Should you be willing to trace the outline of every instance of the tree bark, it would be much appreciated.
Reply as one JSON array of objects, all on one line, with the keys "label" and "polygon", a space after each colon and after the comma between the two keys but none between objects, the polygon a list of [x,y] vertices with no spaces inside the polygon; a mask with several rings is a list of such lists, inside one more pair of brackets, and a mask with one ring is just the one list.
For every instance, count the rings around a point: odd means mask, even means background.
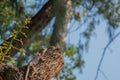
[{"label": "tree bark", "polygon": [[[62,68],[64,64],[64,59],[63,54],[62,54],[60,49],[55,47],[51,47],[49,48],[48,49],[48,50],[44,52],[42,51],[39,52],[27,66],[19,67],[19,68],[7,65],[8,64],[1,63],[0,66],[0,80],[50,80],[57,74],[59,73],[59,72]],[[27,71],[27,70],[29,70],[28,74]],[[26,76],[26,79],[25,78]]]}]

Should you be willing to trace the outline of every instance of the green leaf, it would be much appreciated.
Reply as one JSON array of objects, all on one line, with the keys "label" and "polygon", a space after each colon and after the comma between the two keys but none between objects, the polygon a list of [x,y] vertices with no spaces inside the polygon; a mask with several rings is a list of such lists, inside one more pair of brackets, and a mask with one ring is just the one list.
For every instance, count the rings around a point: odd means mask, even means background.
[{"label": "green leaf", "polygon": [[16,61],[14,60],[9,61],[13,64],[16,64]]},{"label": "green leaf", "polygon": [[74,45],[69,45],[67,48],[66,52],[66,56],[70,56],[68,57],[73,56],[78,52],[78,47],[77,47]]}]

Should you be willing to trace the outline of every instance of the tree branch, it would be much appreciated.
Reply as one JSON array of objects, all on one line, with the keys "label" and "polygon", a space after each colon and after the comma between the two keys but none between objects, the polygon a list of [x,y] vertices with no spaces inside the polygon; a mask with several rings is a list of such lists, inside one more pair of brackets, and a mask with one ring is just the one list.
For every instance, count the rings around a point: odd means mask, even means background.
[{"label": "tree branch", "polygon": [[120,34],[120,32],[118,32],[108,43],[105,47],[102,54],[99,64],[97,70],[96,75],[94,80],[97,80],[101,66],[105,55],[106,51],[109,46]]},{"label": "tree branch", "polygon": [[[21,43],[17,41],[14,41],[13,45],[17,47],[17,48],[21,48],[27,46],[28,44],[29,43],[30,43],[39,32],[43,30],[53,17],[52,13],[53,15],[52,10],[52,1],[50,0],[41,8],[43,9],[40,9],[36,15],[32,17],[31,22],[32,23],[28,24],[29,30],[26,31],[28,37],[26,38],[22,38],[23,40],[23,45],[19,44]],[[11,49],[9,53],[11,57],[12,57],[16,54],[17,50],[13,49]]]},{"label": "tree branch", "polygon": [[109,79],[106,75],[102,70],[100,70],[101,74],[105,77],[106,80],[110,80]]}]

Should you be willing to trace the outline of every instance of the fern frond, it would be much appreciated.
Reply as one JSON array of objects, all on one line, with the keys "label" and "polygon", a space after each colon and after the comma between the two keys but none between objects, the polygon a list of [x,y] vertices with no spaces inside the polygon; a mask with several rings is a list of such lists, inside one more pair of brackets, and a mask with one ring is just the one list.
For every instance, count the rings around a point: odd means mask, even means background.
[{"label": "fern frond", "polygon": [[[28,27],[26,26],[28,23],[30,23],[31,18],[27,18],[23,24],[22,26],[21,24],[15,21],[14,22],[18,27],[17,31],[16,29],[13,29],[13,30],[10,36],[11,39],[10,39],[10,41],[4,41],[3,45],[0,46],[0,63],[4,61],[9,61],[9,60],[5,60],[5,57],[10,57],[7,55],[8,53],[13,48],[23,53],[27,52],[22,48],[19,49],[19,48],[17,48],[16,46],[13,45],[13,42],[16,41],[20,42],[23,45],[23,42],[22,39],[19,39],[17,37],[19,34],[22,34],[24,36],[27,37],[26,33],[25,32],[23,32],[23,29],[28,29]],[[12,63],[15,63],[15,61],[12,61]],[[10,61],[11,62],[11,61]]]}]

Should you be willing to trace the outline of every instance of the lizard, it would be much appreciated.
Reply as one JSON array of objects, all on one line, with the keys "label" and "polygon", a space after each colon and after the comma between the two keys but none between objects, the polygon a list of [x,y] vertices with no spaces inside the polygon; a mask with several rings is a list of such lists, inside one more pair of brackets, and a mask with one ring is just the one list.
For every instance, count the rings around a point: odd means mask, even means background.
[{"label": "lizard", "polygon": [[[27,68],[25,75],[25,80],[28,80],[28,76],[30,68],[31,67],[32,67],[34,71],[34,67],[33,66],[39,63],[40,60],[44,61],[44,58],[43,60],[42,55],[44,55],[46,53],[46,49],[44,48],[40,49],[40,51],[38,53],[32,60],[28,65]],[[43,54],[41,54],[41,53],[42,53]]]}]

